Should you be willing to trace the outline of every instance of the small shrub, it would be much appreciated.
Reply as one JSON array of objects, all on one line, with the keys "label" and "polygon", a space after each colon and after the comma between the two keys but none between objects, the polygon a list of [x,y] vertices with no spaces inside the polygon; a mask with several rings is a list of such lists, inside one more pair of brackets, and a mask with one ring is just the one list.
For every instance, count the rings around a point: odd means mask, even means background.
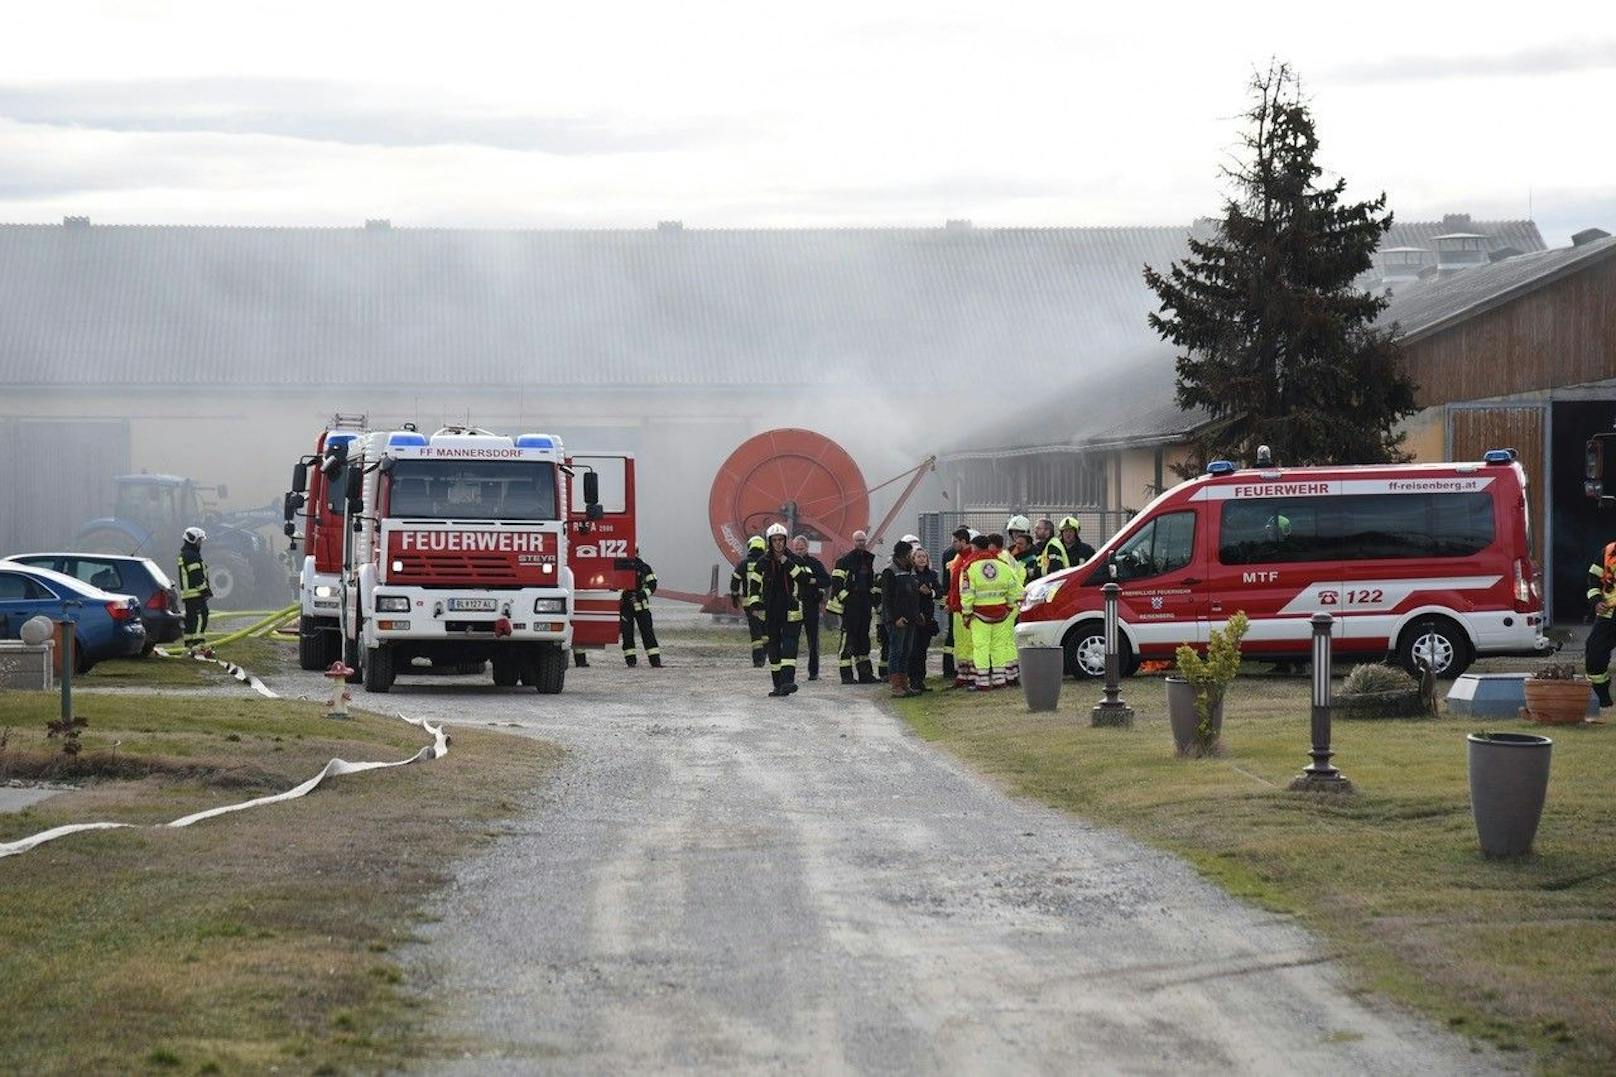
[{"label": "small shrub", "polygon": [[1225,628],[1210,632],[1205,659],[1187,645],[1180,646],[1176,653],[1178,669],[1183,678],[1196,688],[1197,738],[1203,752],[1211,747],[1214,738],[1212,715],[1227,686],[1238,673],[1241,664],[1240,643],[1249,626],[1249,621],[1243,611],[1237,611],[1228,621]]},{"label": "small shrub", "polygon": [[1573,681],[1581,678],[1582,672],[1575,663],[1559,662],[1546,665],[1540,669],[1533,675],[1533,679],[1540,680]]},{"label": "small shrub", "polygon": [[80,733],[88,724],[88,720],[75,714],[67,718],[57,718],[47,722],[47,738],[52,739],[62,738],[62,751],[64,755],[76,757],[81,752]]},{"label": "small shrub", "polygon": [[1387,664],[1363,664],[1355,667],[1343,680],[1342,692],[1351,695],[1374,694],[1417,690],[1419,683],[1404,670]]}]

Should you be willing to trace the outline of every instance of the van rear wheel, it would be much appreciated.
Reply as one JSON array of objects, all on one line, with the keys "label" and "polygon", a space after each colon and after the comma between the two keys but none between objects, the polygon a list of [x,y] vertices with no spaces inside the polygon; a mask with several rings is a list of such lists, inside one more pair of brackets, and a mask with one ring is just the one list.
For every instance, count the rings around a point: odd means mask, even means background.
[{"label": "van rear wheel", "polygon": [[1397,646],[1396,657],[1399,665],[1416,677],[1420,675],[1422,661],[1428,664],[1436,677],[1446,679],[1458,677],[1470,665],[1474,657],[1468,636],[1457,623],[1445,616],[1421,617],[1402,633]]},{"label": "van rear wheel", "polygon": [[[1103,623],[1098,621],[1082,622],[1068,632],[1063,642],[1065,653],[1065,666],[1067,674],[1079,680],[1105,678],[1105,644]],[[1119,630],[1118,637],[1119,672],[1121,676],[1132,676],[1138,668],[1138,662],[1125,636]]]}]

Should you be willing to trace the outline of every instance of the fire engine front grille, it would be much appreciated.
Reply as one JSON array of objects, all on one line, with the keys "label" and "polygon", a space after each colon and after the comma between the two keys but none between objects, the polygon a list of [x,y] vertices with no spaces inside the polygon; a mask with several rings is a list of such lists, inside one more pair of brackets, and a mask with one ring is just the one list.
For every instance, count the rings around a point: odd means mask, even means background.
[{"label": "fire engine front grille", "polygon": [[388,582],[406,585],[428,586],[518,584],[522,582],[516,566],[508,553],[496,552],[435,551],[428,554],[411,554],[395,555],[393,561],[403,567],[388,573]]}]

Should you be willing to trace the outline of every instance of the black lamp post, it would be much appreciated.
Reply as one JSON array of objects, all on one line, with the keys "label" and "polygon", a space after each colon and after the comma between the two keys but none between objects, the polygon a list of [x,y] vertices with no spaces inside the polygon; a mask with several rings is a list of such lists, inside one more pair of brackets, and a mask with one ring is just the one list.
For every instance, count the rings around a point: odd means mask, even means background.
[{"label": "black lamp post", "polygon": [[1334,620],[1330,615],[1322,612],[1312,616],[1312,662],[1311,763],[1288,785],[1291,791],[1352,793],[1353,786],[1332,763],[1330,687],[1332,658],[1331,633]]},{"label": "black lamp post", "polygon": [[1104,599],[1105,679],[1104,695],[1091,711],[1091,726],[1131,727],[1134,715],[1132,708],[1125,704],[1120,697],[1120,658],[1118,652],[1118,607],[1121,586],[1116,582],[1117,565],[1114,552],[1107,563],[1109,580],[1102,588]]}]

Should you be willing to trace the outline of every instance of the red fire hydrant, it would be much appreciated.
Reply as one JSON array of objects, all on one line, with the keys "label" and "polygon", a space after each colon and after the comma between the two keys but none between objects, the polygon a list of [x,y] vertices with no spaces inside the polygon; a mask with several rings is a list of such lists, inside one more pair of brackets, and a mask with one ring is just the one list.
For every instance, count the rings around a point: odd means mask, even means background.
[{"label": "red fire hydrant", "polygon": [[324,675],[332,680],[333,690],[331,705],[326,717],[334,719],[345,719],[349,717],[346,707],[351,698],[347,685],[347,679],[355,671],[339,659],[330,666]]}]

